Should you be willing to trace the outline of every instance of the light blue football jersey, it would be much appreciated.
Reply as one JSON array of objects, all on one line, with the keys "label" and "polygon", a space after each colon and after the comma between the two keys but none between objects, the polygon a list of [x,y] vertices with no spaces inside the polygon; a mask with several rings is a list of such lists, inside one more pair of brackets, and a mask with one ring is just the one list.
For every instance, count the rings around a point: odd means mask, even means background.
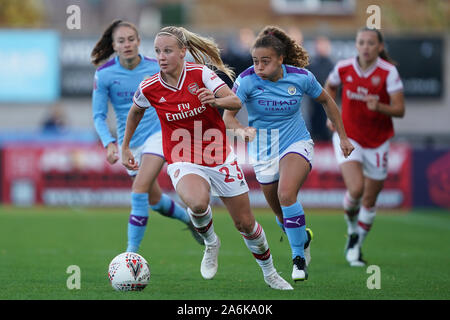
[{"label": "light blue football jersey", "polygon": [[[116,117],[116,122],[117,136],[120,146],[123,141],[128,113],[133,103],[133,96],[142,80],[150,77],[159,71],[159,66],[156,60],[140,55],[141,59],[140,63],[132,70],[128,70],[121,65],[117,56],[107,62],[96,70],[92,97],[93,115],[94,125],[104,147],[116,140],[111,133],[109,129],[106,121],[108,109],[108,100],[111,101]],[[146,139],[151,135],[161,130],[160,123],[154,108],[149,108],[145,113],[136,130],[130,142],[130,147],[137,147],[143,145]]]},{"label": "light blue football jersey", "polygon": [[258,161],[272,159],[283,152],[294,142],[311,139],[301,112],[301,102],[305,93],[315,99],[321,94],[323,89],[311,72],[305,69],[282,64],[283,77],[275,82],[261,79],[255,72],[253,66],[248,68],[238,76],[233,86],[233,90],[247,108],[249,125],[257,129],[257,136],[249,145],[249,155]]}]

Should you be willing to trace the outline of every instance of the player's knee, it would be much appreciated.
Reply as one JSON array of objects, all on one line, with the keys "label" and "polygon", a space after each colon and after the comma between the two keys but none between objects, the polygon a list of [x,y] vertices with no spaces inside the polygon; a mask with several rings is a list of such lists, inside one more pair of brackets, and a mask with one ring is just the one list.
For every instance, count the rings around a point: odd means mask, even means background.
[{"label": "player's knee", "polygon": [[358,185],[352,186],[348,188],[348,191],[350,195],[353,199],[361,199],[363,195],[364,190],[363,185],[364,184]]},{"label": "player's knee", "polygon": [[375,206],[376,202],[377,196],[369,195],[364,195],[364,196],[361,202],[363,206],[367,208],[371,208]]},{"label": "player's knee", "polygon": [[296,203],[297,201],[297,195],[296,193],[289,190],[284,190],[282,189],[278,191],[278,195],[279,201],[281,206],[290,206]]},{"label": "player's knee", "polygon": [[193,213],[197,214],[201,214],[207,211],[208,210],[209,202],[205,201],[195,201],[190,204],[189,207],[191,209]]},{"label": "player's knee", "polygon": [[244,233],[249,234],[253,232],[254,224],[254,219],[252,219],[244,218],[234,222],[236,229],[240,232]]}]

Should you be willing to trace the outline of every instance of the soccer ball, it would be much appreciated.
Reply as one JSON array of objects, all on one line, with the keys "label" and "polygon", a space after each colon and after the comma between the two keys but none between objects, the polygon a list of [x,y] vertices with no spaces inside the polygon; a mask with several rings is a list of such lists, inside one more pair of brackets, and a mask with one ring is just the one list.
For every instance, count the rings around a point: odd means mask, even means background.
[{"label": "soccer ball", "polygon": [[113,288],[118,291],[139,291],[144,289],[150,281],[150,269],[148,263],[141,255],[131,252],[125,252],[116,256],[109,265],[108,272],[108,277]]}]

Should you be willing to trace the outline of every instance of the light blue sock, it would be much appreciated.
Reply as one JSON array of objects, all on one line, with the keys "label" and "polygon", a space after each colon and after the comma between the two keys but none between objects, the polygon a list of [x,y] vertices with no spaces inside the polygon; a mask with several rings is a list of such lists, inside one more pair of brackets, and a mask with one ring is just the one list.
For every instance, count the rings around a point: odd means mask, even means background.
[{"label": "light blue sock", "polygon": [[280,222],[277,216],[275,216],[276,223],[277,223],[284,233],[286,233],[285,228],[283,222]]},{"label": "light blue sock", "polygon": [[186,210],[177,203],[171,199],[168,195],[162,194],[160,201],[156,205],[152,205],[151,208],[162,215],[175,219],[177,219],[187,224],[190,222],[190,218]]},{"label": "light blue sock", "polygon": [[281,207],[283,212],[284,222],[284,227],[291,247],[293,260],[297,256],[304,258],[304,245],[307,241],[307,237],[305,223],[305,217],[304,212],[302,206],[299,202],[297,202],[291,206],[285,207]]},{"label": "light blue sock", "polygon": [[149,213],[148,193],[135,193],[131,192],[131,211],[128,226],[128,243],[127,252],[137,252],[144,236],[145,230],[146,230]]}]

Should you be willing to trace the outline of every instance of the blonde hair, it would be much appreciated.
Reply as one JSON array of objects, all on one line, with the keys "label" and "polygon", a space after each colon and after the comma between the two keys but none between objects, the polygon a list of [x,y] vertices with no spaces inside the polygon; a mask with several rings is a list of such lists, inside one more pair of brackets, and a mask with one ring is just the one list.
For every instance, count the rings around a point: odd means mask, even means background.
[{"label": "blonde hair", "polygon": [[252,49],[261,47],[266,48],[270,47],[274,49],[277,54],[284,57],[283,62],[285,64],[291,65],[302,68],[306,67],[309,63],[309,54],[304,48],[288,35],[285,31],[278,27],[274,26],[266,26],[258,35]]},{"label": "blonde hair", "polygon": [[157,36],[162,36],[167,35],[175,37],[177,39],[180,48],[187,48],[193,57],[196,63],[210,66],[225,73],[230,79],[235,80],[235,72],[229,67],[223,63],[220,54],[220,49],[213,39],[204,37],[189,31],[182,27],[169,26],[163,28],[158,32]]}]

